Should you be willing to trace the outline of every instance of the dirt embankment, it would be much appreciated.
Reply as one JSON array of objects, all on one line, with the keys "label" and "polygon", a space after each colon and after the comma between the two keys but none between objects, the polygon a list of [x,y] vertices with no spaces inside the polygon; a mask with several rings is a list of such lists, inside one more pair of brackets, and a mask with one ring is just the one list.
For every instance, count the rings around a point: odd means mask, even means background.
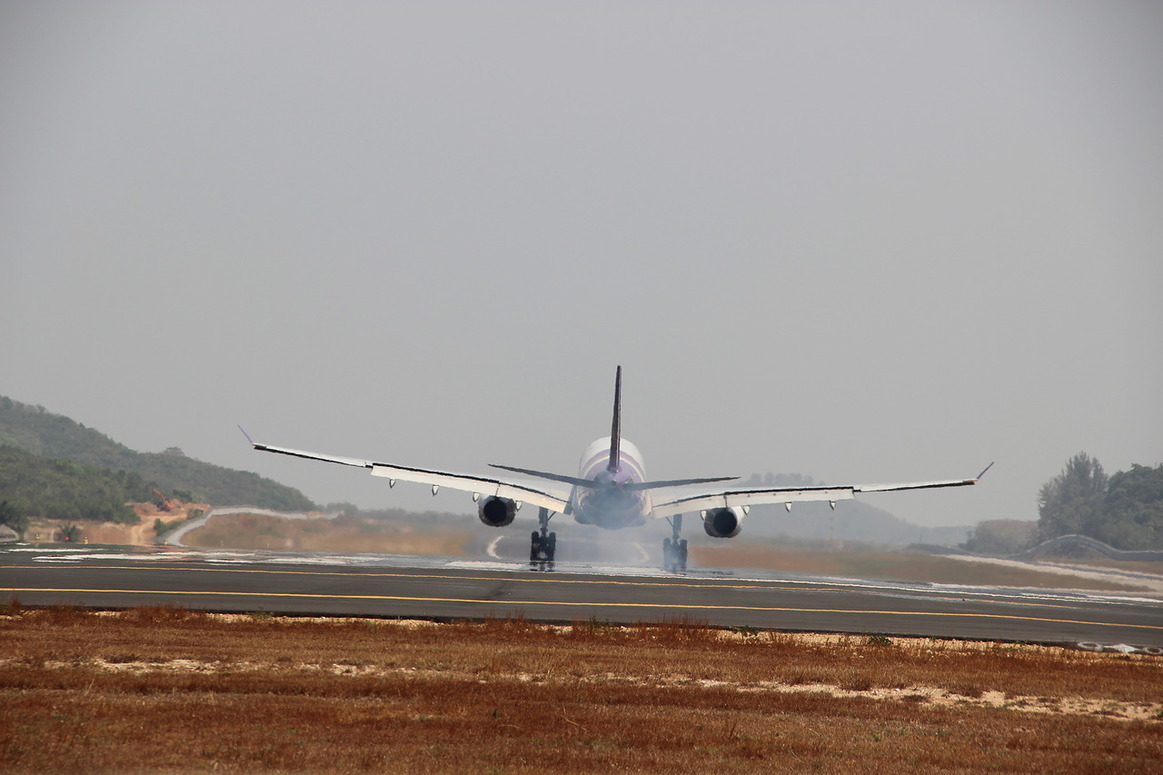
[{"label": "dirt embankment", "polygon": [[[190,547],[210,548],[369,552],[412,554],[462,555],[471,535],[468,531],[417,529],[415,525],[393,523],[368,518],[320,513],[292,515],[265,514],[256,508],[255,513],[245,512],[214,515],[206,524],[193,529],[181,542]],[[42,543],[79,543],[150,546],[160,543],[156,529],[157,519],[170,526],[209,512],[212,507],[203,503],[180,503],[171,501],[169,510],[161,510],[154,503],[130,504],[141,521],[135,525],[62,520],[34,519],[25,535],[27,541]],[[80,533],[71,541],[65,541],[66,530],[74,524]]]},{"label": "dirt embankment", "polygon": [[122,545],[154,545],[157,541],[156,522],[159,518],[165,525],[174,524],[209,510],[210,506],[204,503],[186,503],[170,500],[168,511],[161,509],[153,503],[134,503],[128,504],[139,517],[139,524],[133,525],[110,522],[95,522],[32,518],[24,537],[29,542],[49,543],[64,542],[67,528],[75,525],[80,534],[71,542]]}]

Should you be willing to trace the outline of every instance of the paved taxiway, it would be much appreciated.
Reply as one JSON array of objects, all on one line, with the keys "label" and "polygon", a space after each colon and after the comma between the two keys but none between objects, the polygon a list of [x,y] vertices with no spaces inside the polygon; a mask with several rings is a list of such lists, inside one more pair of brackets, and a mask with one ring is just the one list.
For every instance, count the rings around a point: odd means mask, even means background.
[{"label": "paved taxiway", "polygon": [[168,604],[204,610],[447,619],[522,616],[530,620],[567,622],[592,619],[628,623],[685,619],[716,625],[803,631],[870,633],[1070,644],[1128,644],[1157,652],[1163,648],[1163,598],[1159,595],[953,586],[704,570],[677,576],[641,568],[613,568],[560,564],[556,573],[532,572],[519,563],[388,556],[174,551],[79,547],[67,551],[17,547],[0,550],[0,600],[18,599],[26,605],[69,604],[113,608]]}]

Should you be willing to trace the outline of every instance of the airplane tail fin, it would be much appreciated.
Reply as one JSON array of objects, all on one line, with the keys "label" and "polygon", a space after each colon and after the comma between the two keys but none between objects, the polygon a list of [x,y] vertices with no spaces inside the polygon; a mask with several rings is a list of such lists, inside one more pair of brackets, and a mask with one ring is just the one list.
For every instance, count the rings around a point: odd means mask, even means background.
[{"label": "airplane tail fin", "polygon": [[620,465],[620,404],[621,382],[621,366],[618,364],[616,373],[615,392],[612,425],[610,439],[610,455],[607,470],[611,473],[616,472]]}]

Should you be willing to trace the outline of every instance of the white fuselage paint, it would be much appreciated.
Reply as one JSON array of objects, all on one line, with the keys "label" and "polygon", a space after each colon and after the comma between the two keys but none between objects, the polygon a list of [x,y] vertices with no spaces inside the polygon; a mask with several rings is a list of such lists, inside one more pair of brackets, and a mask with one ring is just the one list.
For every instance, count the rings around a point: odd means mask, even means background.
[{"label": "white fuselage paint", "polygon": [[572,514],[577,522],[609,529],[617,529],[643,525],[652,508],[650,490],[626,490],[623,485],[646,481],[642,455],[635,445],[624,438],[620,438],[618,467],[613,471],[608,470],[612,438],[604,437],[593,442],[583,453],[579,467],[579,477],[594,481],[595,487],[574,487],[571,493],[567,513]]}]

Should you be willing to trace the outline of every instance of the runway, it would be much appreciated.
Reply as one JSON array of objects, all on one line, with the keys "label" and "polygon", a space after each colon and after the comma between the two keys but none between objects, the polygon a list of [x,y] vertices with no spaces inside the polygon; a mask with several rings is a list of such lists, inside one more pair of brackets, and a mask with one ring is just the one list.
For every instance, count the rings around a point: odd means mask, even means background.
[{"label": "runway", "polygon": [[447,620],[521,616],[530,620],[563,623],[594,620],[624,624],[682,620],[727,627],[903,636],[921,636],[1128,648],[1163,654],[1163,596],[1146,594],[916,584],[705,569],[677,576],[650,569],[561,563],[553,573],[530,571],[523,562],[486,562],[406,556],[169,550],[120,547],[75,547],[67,550],[14,547],[0,550],[0,599],[30,605],[71,604],[105,609],[168,604],[211,611],[309,615],[347,615]]}]

